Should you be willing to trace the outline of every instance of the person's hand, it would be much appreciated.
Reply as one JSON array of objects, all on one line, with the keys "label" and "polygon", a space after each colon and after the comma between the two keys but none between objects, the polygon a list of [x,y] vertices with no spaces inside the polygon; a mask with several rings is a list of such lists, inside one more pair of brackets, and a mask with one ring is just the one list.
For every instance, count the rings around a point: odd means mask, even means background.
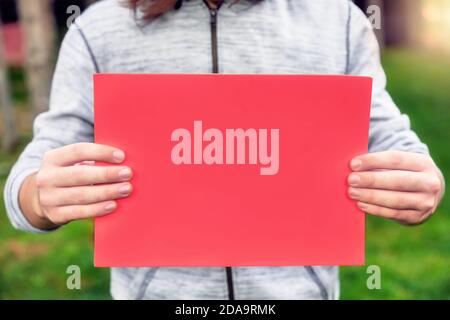
[{"label": "person's hand", "polygon": [[444,181],[443,176],[430,157],[422,154],[396,151],[384,151],[386,152],[370,153],[356,157],[351,161],[350,166],[353,172],[348,177],[349,188],[348,193],[351,198],[357,201],[357,206],[366,213],[394,220],[406,225],[416,225],[425,221],[436,209],[442,197],[444,190]]},{"label": "person's hand", "polygon": [[114,147],[90,143],[77,143],[49,151],[44,155],[41,168],[37,173],[29,177],[20,192],[21,204],[29,208],[27,216],[32,224],[47,228],[64,224],[76,220],[102,216],[113,212],[117,207],[116,199],[128,197],[132,191],[132,186],[129,181],[132,177],[132,170],[128,167],[116,165],[106,166],[94,166],[93,162],[98,161],[116,164],[122,163],[125,157],[124,152]]}]

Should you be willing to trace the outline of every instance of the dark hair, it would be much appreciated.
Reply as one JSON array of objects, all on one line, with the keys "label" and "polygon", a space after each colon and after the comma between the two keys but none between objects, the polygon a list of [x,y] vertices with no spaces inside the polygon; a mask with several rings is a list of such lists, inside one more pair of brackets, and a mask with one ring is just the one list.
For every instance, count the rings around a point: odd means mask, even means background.
[{"label": "dark hair", "polygon": [[[133,10],[135,11],[140,10],[143,14],[143,20],[150,20],[156,18],[169,11],[173,9],[178,9],[182,4],[183,0],[126,0],[125,4]],[[214,3],[222,3],[224,0],[205,0]],[[255,3],[263,0],[246,0]],[[234,0],[232,4],[240,1],[238,0]]]}]

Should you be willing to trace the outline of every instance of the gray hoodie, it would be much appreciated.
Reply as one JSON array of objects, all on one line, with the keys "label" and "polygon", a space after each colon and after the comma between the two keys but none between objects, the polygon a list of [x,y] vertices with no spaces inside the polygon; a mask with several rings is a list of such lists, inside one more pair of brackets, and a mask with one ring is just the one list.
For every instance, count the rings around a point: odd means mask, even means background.
[{"label": "gray hoodie", "polygon": [[[33,232],[45,232],[30,225],[21,211],[18,201],[19,189],[25,177],[39,169],[43,154],[48,150],[72,143],[93,141],[93,108],[92,75],[97,72],[116,73],[210,73],[212,63],[209,12],[202,0],[189,0],[178,10],[170,12],[148,24],[138,26],[130,10],[121,6],[118,0],[104,0],[92,6],[72,24],[62,44],[53,80],[49,111],[37,116],[34,125],[34,136],[11,171],[4,192],[6,206],[10,220],[16,228]],[[348,74],[374,77],[371,114],[369,148],[371,152],[391,149],[423,153],[428,153],[427,148],[410,129],[408,117],[401,114],[385,89],[386,80],[379,58],[379,49],[370,24],[364,15],[350,0],[265,0],[253,5],[244,0],[231,6],[228,1],[220,8],[217,18],[219,73],[282,74]],[[226,299],[232,296],[237,299],[335,299],[339,297],[338,267],[330,266],[291,266],[287,267],[238,267],[227,270],[223,268],[112,268],[111,293],[115,299]]]}]

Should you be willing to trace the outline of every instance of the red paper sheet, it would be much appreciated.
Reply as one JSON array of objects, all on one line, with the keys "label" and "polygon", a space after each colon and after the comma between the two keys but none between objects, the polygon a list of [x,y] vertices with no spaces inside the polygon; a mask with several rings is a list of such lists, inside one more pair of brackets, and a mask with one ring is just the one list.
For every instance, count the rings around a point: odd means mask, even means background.
[{"label": "red paper sheet", "polygon": [[[94,76],[95,106],[95,142],[120,147],[126,154],[125,165],[132,167],[134,192],[129,198],[118,201],[117,212],[95,220],[95,266],[197,266],[364,265],[364,215],[348,197],[346,179],[350,172],[349,163],[352,157],[367,152],[372,79],[366,77],[282,75],[166,75],[99,74]],[[233,139],[233,135],[248,134],[247,140]]]}]

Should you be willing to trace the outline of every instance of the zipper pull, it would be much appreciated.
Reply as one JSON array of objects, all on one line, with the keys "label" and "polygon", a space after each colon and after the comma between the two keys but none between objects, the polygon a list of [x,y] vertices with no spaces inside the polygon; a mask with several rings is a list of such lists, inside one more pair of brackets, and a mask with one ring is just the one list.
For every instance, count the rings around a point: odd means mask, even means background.
[{"label": "zipper pull", "polygon": [[210,23],[214,25],[216,24],[217,20],[217,9],[211,9],[209,10],[210,12]]}]

